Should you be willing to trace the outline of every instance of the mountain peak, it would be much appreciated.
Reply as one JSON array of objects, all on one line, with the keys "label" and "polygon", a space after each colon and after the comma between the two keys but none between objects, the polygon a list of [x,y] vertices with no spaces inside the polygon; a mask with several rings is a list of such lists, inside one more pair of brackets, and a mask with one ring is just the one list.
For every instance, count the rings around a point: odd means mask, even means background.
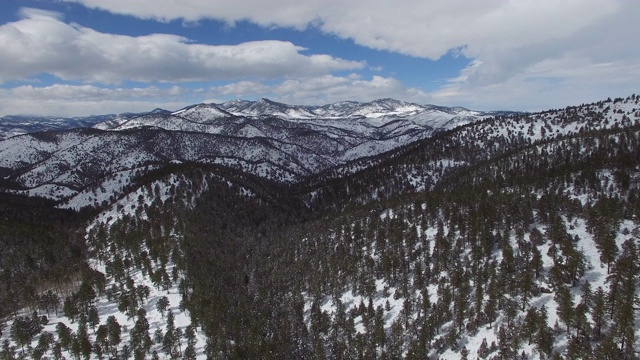
[{"label": "mountain peak", "polygon": [[276,104],[281,105],[285,105],[287,104],[277,102],[263,97],[256,101],[258,103]]},{"label": "mountain peak", "polygon": [[160,108],[156,108],[149,112],[149,114],[170,114],[171,112],[167,110]]}]

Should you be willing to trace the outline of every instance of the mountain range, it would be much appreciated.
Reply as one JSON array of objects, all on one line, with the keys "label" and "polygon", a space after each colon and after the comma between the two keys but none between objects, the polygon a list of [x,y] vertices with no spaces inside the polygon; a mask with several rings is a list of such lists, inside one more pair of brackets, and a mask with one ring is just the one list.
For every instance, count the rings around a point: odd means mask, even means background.
[{"label": "mountain range", "polygon": [[[334,167],[365,157],[371,157],[431,136],[435,133],[495,115],[458,108],[423,106],[390,99],[377,100],[369,103],[343,102],[320,107],[294,106],[261,99],[257,101],[232,101],[220,104],[197,104],[174,112],[158,109],[144,114],[103,115],[94,117],[50,120],[11,117],[0,119],[5,139],[0,145],[0,173],[19,192],[58,200],[67,200],[69,205],[77,208],[96,204],[97,198],[92,201],[73,199],[78,194],[104,187],[103,183],[113,181],[113,176],[142,169],[150,169],[168,161],[193,162],[224,165],[276,181],[292,183]],[[29,133],[8,137],[22,130]],[[42,127],[52,131],[41,132]],[[87,123],[90,127],[77,127]]]},{"label": "mountain range", "polygon": [[[394,118],[415,120],[422,125],[429,125],[436,128],[445,126],[448,121],[454,122],[449,127],[454,126],[456,122],[463,122],[475,119],[478,117],[495,115],[502,112],[484,112],[472,111],[462,108],[451,108],[428,105],[421,105],[390,99],[382,99],[366,103],[348,101],[322,106],[300,106],[283,104],[266,99],[256,101],[236,100],[218,104],[195,104],[176,111],[171,111],[157,108],[147,113],[128,113],[67,118],[38,116],[10,115],[0,117],[0,140],[8,138],[12,136],[43,131],[90,127],[105,129],[127,128],[141,126],[157,126],[162,124],[162,119],[168,122],[164,124],[174,129],[184,127],[185,131],[202,129],[197,127],[218,119],[239,117],[254,118],[274,117],[284,119],[315,120],[348,119],[381,119],[378,123],[371,121],[370,125],[377,126],[386,124]],[[189,124],[180,122],[190,123],[195,126],[192,130]],[[153,124],[157,120],[161,124]]]},{"label": "mountain range", "polygon": [[364,103],[346,101],[324,106],[294,106],[266,100],[199,104],[176,110],[70,119],[11,117],[1,118],[0,170],[0,358],[31,358],[255,359],[426,359],[633,359],[640,346],[637,304],[640,276],[640,95],[539,112],[485,112],[414,104],[388,99]]}]

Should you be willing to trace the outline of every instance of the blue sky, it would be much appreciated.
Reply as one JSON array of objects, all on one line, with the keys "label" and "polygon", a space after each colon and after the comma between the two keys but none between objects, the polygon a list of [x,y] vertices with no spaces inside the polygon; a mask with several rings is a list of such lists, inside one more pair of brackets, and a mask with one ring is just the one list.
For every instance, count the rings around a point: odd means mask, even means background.
[{"label": "blue sky", "polygon": [[542,110],[637,93],[640,82],[640,42],[636,35],[640,27],[640,6],[636,0],[491,0],[483,1],[457,0],[372,0],[366,1],[317,0],[305,2],[290,0],[209,1],[205,0],[3,0],[0,11],[0,115],[27,114],[72,116],[149,110],[158,107],[174,110],[193,103],[265,98],[293,104],[319,105],[345,100],[367,101],[387,97],[419,103],[466,107],[479,110]]}]

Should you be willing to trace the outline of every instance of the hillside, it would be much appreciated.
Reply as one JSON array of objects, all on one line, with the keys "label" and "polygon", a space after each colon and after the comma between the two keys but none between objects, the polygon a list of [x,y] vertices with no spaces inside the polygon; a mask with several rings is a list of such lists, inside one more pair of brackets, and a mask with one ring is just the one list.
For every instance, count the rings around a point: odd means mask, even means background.
[{"label": "hillside", "polygon": [[[0,211],[0,238],[3,242],[1,300],[3,321],[1,358],[157,358],[370,359],[377,358],[440,359],[635,359],[639,348],[638,285],[640,278],[640,97],[633,96],[532,114],[493,114],[457,123],[423,123],[427,109],[386,99],[369,105],[347,102],[317,108],[286,106],[266,100],[191,107],[175,112],[159,111],[125,121],[104,123],[95,129],[80,129],[15,136],[0,142],[0,164],[6,205]],[[371,146],[362,140],[373,136],[375,145],[397,136],[407,137],[393,145]],[[403,130],[423,126],[419,136]]]},{"label": "hillside", "polygon": [[[458,125],[477,121],[492,115],[458,108],[445,108],[412,104],[388,99],[365,103],[349,102],[316,107],[293,106],[263,99],[254,102],[236,101],[219,104],[197,104],[174,112],[158,109],[145,114],[108,115],[82,119],[93,128],[76,128],[78,119],[58,120],[59,131],[39,132],[46,123],[42,118],[33,119],[31,127],[23,118],[25,132],[29,129],[36,131],[15,136],[3,135],[9,137],[0,143],[0,171],[15,193],[64,201],[63,207],[77,209],[102,206],[113,197],[121,196],[134,173],[140,175],[172,161],[223,165],[278,182],[294,183],[341,164],[390,151]],[[12,128],[3,127],[0,121],[0,130],[11,134]]]}]

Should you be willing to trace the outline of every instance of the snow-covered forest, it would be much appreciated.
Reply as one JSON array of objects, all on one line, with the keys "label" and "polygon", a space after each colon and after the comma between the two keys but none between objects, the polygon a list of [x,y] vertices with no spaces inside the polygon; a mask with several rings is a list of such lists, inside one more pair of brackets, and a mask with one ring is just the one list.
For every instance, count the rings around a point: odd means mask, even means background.
[{"label": "snow-covered forest", "polygon": [[[312,173],[284,179],[217,161],[204,161],[198,156],[131,160],[124,151],[114,152],[123,158],[104,159],[113,166],[68,173],[58,152],[31,165],[10,145],[16,137],[0,141],[4,159],[0,212],[0,359],[480,359],[636,359],[640,350],[638,304],[640,268],[640,96],[632,96],[532,114],[504,113],[444,128],[414,142],[400,144],[390,151],[320,166]],[[29,151],[38,155],[59,144],[47,133],[29,137]],[[131,129],[92,134],[92,143],[101,137],[132,137]],[[66,189],[55,196],[40,197],[43,188]],[[172,129],[143,128],[150,138]],[[52,167],[63,176],[41,181]],[[268,167],[289,172],[277,162]],[[65,138],[81,139],[76,133],[66,133]],[[290,157],[278,155],[283,165]]]}]

